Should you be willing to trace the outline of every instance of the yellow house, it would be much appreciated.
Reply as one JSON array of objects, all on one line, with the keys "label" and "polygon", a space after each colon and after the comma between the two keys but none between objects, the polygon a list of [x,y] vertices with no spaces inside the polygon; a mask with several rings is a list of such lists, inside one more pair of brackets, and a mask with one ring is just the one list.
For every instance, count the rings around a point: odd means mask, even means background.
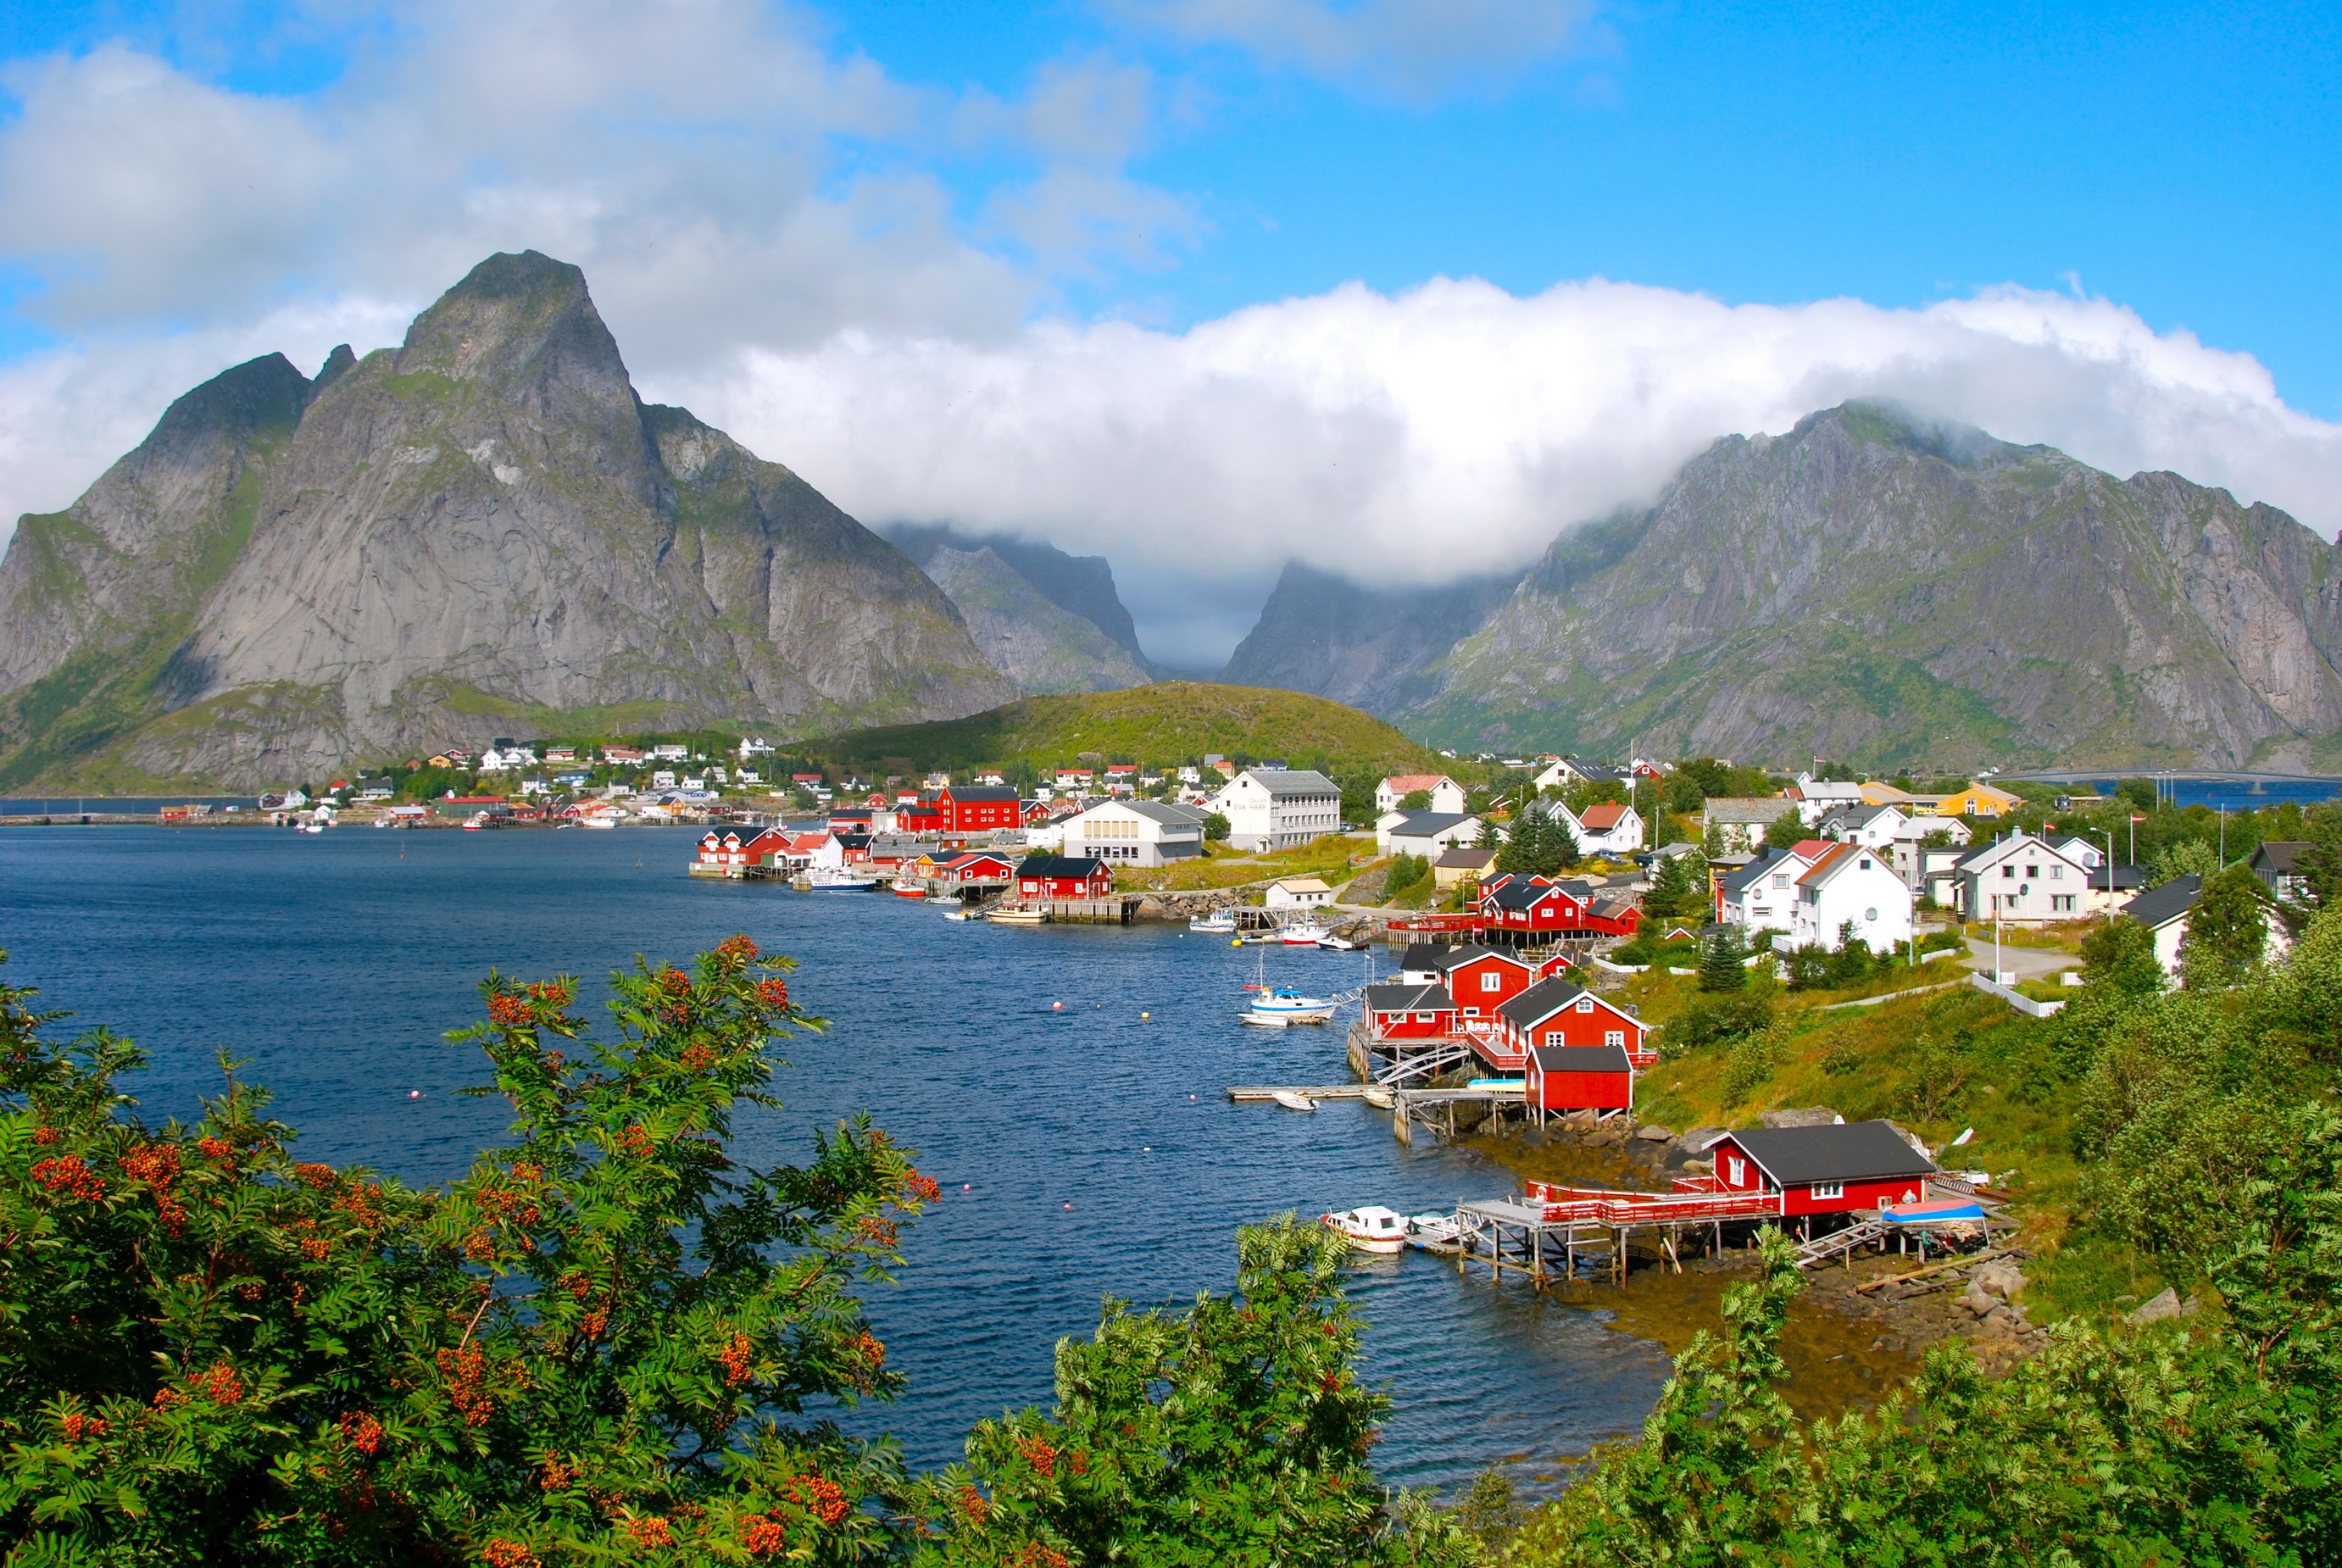
[{"label": "yellow house", "polygon": [[1877,782],[1865,782],[1858,785],[1863,803],[1869,805],[1893,804],[1901,807],[1907,807],[1915,802],[1915,796],[1890,784]]},{"label": "yellow house", "polygon": [[1979,783],[1971,783],[1961,790],[1941,796],[1935,808],[1937,814],[1947,816],[1976,815],[1981,817],[1997,817],[2023,804],[2021,798],[2007,791]]}]

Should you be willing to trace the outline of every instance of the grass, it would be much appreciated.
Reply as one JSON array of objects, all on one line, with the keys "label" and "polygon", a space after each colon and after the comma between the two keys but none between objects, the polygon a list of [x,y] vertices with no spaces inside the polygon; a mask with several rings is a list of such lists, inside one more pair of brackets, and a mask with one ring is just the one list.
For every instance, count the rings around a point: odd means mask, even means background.
[{"label": "grass", "polygon": [[1226,888],[1290,876],[1316,875],[1336,888],[1375,864],[1371,839],[1330,834],[1294,849],[1257,855],[1236,854],[1218,846],[1206,857],[1164,867],[1119,869],[1115,873],[1117,890],[1131,892],[1158,891],[1185,892]]},{"label": "grass", "polygon": [[1294,767],[1314,766],[1337,773],[1457,772],[1458,766],[1358,709],[1307,694],[1184,682],[1167,682],[1116,691],[1029,698],[963,719],[847,732],[806,744],[806,752],[823,760],[867,772],[899,760],[923,769],[957,769],[1022,763],[1038,769],[1078,765],[1086,757],[1169,764],[1198,760],[1207,753],[1282,758]]}]

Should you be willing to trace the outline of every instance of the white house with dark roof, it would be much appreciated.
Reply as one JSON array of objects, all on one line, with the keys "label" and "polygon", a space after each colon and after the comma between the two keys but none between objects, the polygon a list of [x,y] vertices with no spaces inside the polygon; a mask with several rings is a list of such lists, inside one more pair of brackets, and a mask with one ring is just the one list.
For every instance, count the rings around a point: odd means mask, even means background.
[{"label": "white house with dark roof", "polygon": [[1211,797],[1211,809],[1225,816],[1230,824],[1230,844],[1249,852],[1273,851],[1296,847],[1340,828],[1341,793],[1338,785],[1316,771],[1252,768],[1239,773]]},{"label": "white house with dark roof", "polygon": [[1554,803],[1552,809],[1555,817],[1568,825],[1582,854],[1609,857],[1626,856],[1645,846],[1646,824],[1632,804],[1609,802],[1588,804],[1582,813],[1574,813],[1565,804]]},{"label": "white house with dark roof", "polygon": [[1377,848],[1380,853],[1420,855],[1428,859],[1438,857],[1449,849],[1474,845],[1480,833],[1481,818],[1465,814],[1417,812],[1390,814],[1377,823]]},{"label": "white house with dark roof", "polygon": [[[2145,891],[2121,907],[2119,914],[2145,926],[2153,937],[2155,956],[2167,974],[2177,979],[2180,973],[2192,913],[2200,899],[2205,878],[2196,874],[2185,874]],[[2265,955],[2272,959],[2282,955],[2291,945],[2290,934],[2272,906],[2264,914],[2267,934]]]},{"label": "white house with dark roof", "polygon": [[1176,804],[1130,799],[1113,799],[1066,818],[1061,824],[1063,854],[1074,857],[1088,856],[1119,865],[1161,866],[1200,855],[1204,842],[1205,813]]},{"label": "white house with dark roof", "polygon": [[2040,924],[2078,918],[2088,913],[2090,866],[2030,833],[2018,832],[1994,839],[1973,849],[1957,864],[1957,906],[1966,921]]}]

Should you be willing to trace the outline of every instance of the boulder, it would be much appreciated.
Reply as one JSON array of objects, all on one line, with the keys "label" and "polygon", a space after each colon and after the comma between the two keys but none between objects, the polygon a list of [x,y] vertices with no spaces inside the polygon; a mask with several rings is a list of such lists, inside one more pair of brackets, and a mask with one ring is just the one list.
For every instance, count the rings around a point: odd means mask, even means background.
[{"label": "boulder", "polygon": [[1993,1297],[1985,1292],[1977,1281],[1972,1279],[1958,1299],[1960,1305],[1977,1317],[1984,1317],[1999,1304]]},{"label": "boulder", "polygon": [[1714,1163],[1711,1159],[1703,1157],[1686,1160],[1681,1168],[1686,1174],[1713,1174]]},{"label": "boulder", "polygon": [[1977,1272],[1976,1282],[1986,1293],[1997,1297],[2009,1298],[2023,1289],[2027,1282],[2023,1273],[2016,1269],[1996,1263],[1987,1265]]},{"label": "boulder", "polygon": [[2127,1321],[2136,1326],[2182,1316],[2182,1306],[2176,1289],[2168,1288],[2127,1315]]},{"label": "boulder", "polygon": [[1636,1129],[1635,1135],[1637,1139],[1659,1143],[1668,1143],[1673,1141],[1676,1135],[1671,1130],[1656,1124],[1643,1125]]},{"label": "boulder", "polygon": [[1767,1128],[1792,1128],[1832,1124],[1843,1122],[1843,1115],[1827,1107],[1777,1109],[1762,1113],[1761,1124]]}]

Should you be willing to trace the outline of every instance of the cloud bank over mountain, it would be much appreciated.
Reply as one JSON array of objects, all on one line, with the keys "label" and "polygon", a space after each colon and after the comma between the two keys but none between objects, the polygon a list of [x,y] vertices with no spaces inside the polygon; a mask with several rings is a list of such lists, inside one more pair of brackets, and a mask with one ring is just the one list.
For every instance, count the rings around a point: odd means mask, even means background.
[{"label": "cloud bank over mountain", "polygon": [[810,351],[750,350],[713,372],[669,377],[679,395],[759,450],[776,453],[856,514],[1014,530],[1113,560],[1148,646],[1173,663],[1225,656],[1287,557],[1375,584],[1439,583],[1526,564],[1564,526],[1649,497],[1682,463],[1723,434],[1784,433],[1806,414],[1857,396],[1893,399],[1922,417],[1973,424],[2017,443],[2051,444],[2117,474],[2163,467],[2288,509],[2330,536],[2342,523],[2342,427],[2290,410],[2253,357],[2206,347],[2186,332],[2155,333],[2133,312],[2106,301],[2006,288],[1909,311],[1839,299],[1794,306],[1727,305],[1696,295],[1598,281],[1566,284],[1525,299],[1478,282],[1441,280],[1392,297],[1357,287],[1246,309],[1177,334],[1120,324],[1038,324],[1006,343],[849,331]]}]

